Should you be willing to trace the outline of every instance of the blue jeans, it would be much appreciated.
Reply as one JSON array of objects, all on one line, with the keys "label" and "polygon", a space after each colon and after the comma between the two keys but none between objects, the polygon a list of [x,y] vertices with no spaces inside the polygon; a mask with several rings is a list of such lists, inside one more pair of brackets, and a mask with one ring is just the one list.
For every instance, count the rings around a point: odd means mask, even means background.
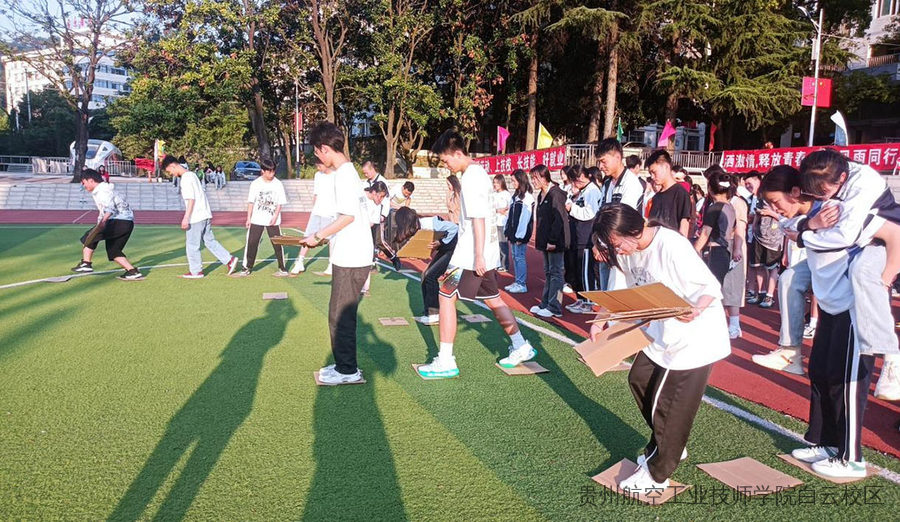
[{"label": "blue jeans", "polygon": [[186,252],[188,260],[189,269],[192,274],[197,274],[202,272],[202,257],[200,252],[201,240],[210,252],[224,265],[228,263],[232,257],[230,253],[215,239],[211,227],[211,220],[207,219],[196,223],[191,223],[186,233]]},{"label": "blue jeans", "polygon": [[525,243],[520,244],[515,242],[509,242],[512,255],[513,263],[515,274],[515,283],[522,285],[526,285],[527,273],[527,265],[526,258],[527,244]]},{"label": "blue jeans", "polygon": [[850,280],[854,296],[852,309],[854,326],[862,355],[887,354],[900,354],[895,327],[895,322],[891,309],[891,296],[890,289],[884,287],[881,278],[881,274],[885,267],[886,259],[886,250],[884,246],[869,244],[851,260],[849,268]]},{"label": "blue jeans", "polygon": [[545,284],[540,307],[555,314],[562,314],[562,309],[559,297],[564,285],[564,252],[552,252],[544,251],[544,262]]},{"label": "blue jeans", "polygon": [[781,312],[781,320],[779,346],[800,347],[803,342],[803,334],[806,309],[806,295],[811,286],[811,273],[807,261],[803,260],[785,270],[779,278],[778,289],[779,308]]}]

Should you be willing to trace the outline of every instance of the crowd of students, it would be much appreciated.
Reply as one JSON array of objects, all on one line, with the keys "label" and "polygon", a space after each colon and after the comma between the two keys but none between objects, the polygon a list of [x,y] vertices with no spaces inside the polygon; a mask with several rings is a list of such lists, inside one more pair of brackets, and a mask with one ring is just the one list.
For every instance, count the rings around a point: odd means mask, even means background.
[{"label": "crowd of students", "polygon": [[[447,217],[419,216],[409,205],[415,186],[408,182],[391,192],[372,164],[363,165],[363,182],[343,152],[344,136],[336,125],[325,123],[312,127],[309,138],[317,157],[314,206],[294,272],[302,271],[307,249],[328,242],[332,287],[328,318],[335,364],[321,368],[318,379],[327,384],[355,383],[363,378],[356,362],[356,321],[360,295],[367,293],[375,256],[380,250],[399,268],[398,249],[421,228],[445,233],[430,245],[434,252],[423,274],[421,324],[439,325],[439,352],[416,371],[428,380],[459,376],[454,350],[457,299],[484,301],[510,339],[508,355],[497,362],[510,369],[537,356],[537,351],[525,340],[498,287],[498,272],[511,271],[515,281],[504,288],[511,294],[528,292],[527,247],[532,239],[540,254],[545,278],[540,303],[530,310],[542,318],[598,313],[579,293],[663,283],[692,306],[682,317],[649,322],[645,330],[652,343],[635,357],[628,385],[652,434],[634,473],[619,486],[643,491],[668,487],[668,478],[686,455],[686,443],[713,364],[729,355],[732,340],[741,336],[740,309],[749,302],[772,308],[777,293],[782,321],[778,350],[753,356],[754,362],[778,370],[802,373],[801,340],[815,329],[808,369],[810,381],[810,424],[805,438],[813,445],[795,450],[794,457],[812,463],[815,472],[834,477],[858,477],[866,474],[859,441],[875,355],[885,358],[875,396],[890,400],[900,400],[900,352],[890,305],[891,289],[900,266],[900,209],[880,174],[829,149],[808,154],[798,169],[780,165],[763,174],[736,175],[716,166],[706,169],[706,194],[673,161],[666,151],[655,151],[643,162],[650,179],[639,178],[640,159],[624,156],[619,141],[604,139],[596,148],[597,167],[571,166],[563,169],[560,183],[543,164],[505,176],[491,176],[468,156],[464,139],[452,130],[441,135],[432,150],[453,173],[447,179]],[[210,224],[211,214],[197,176],[167,155],[162,168],[181,181],[186,210],[181,224],[187,235],[188,278],[201,278],[200,241],[233,273],[239,261],[215,241]],[[250,275],[263,229],[272,237],[280,234],[281,210],[287,199],[270,161],[262,161],[263,175],[251,184],[247,212],[247,240],[241,275]],[[91,271],[91,256],[99,240],[106,239],[108,255],[126,269],[125,278],[136,272],[121,252],[131,230],[127,205],[93,172],[82,181],[94,197],[109,235],[84,241],[83,261],[74,270]],[[283,251],[274,243],[279,276],[287,276]],[[591,326],[592,339],[602,332],[600,322]],[[813,301],[810,325],[805,318],[811,297]],[[567,292],[574,302],[562,306]]]}]

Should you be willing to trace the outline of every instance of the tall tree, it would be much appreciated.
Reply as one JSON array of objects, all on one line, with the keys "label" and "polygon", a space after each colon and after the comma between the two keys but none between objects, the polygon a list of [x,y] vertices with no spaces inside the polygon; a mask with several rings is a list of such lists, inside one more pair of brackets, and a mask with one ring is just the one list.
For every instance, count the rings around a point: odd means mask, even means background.
[{"label": "tall tree", "polygon": [[[127,34],[131,27],[132,6],[128,0],[11,0],[0,11],[8,20],[2,32],[2,42],[17,42],[16,46],[0,43],[0,53],[10,60],[23,61],[49,81],[75,111],[75,158],[73,182],[78,182],[85,162],[90,129],[89,124],[95,77],[98,65],[103,58],[113,59],[119,51],[131,42]],[[29,52],[21,52],[21,48],[36,49]]]}]

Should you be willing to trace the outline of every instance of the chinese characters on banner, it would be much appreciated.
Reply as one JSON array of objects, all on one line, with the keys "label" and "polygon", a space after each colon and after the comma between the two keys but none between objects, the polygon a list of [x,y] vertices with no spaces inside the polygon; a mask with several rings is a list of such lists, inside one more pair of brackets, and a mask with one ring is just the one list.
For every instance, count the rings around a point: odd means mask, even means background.
[{"label": "chinese characters on banner", "polygon": [[[754,170],[764,172],[777,165],[789,165],[799,169],[801,161],[810,153],[827,147],[806,147],[771,149],[728,151],[722,152],[721,167],[730,172],[742,173]],[[867,144],[829,147],[839,151],[851,161],[868,165],[879,171],[893,171],[900,161],[900,143],[891,143],[887,144]]]},{"label": "chinese characters on banner", "polygon": [[518,169],[522,169],[526,171],[539,164],[543,164],[551,170],[557,170],[566,165],[566,146],[530,151],[499,156],[477,158],[473,161],[482,166],[491,175],[502,174],[506,175],[511,174]]}]

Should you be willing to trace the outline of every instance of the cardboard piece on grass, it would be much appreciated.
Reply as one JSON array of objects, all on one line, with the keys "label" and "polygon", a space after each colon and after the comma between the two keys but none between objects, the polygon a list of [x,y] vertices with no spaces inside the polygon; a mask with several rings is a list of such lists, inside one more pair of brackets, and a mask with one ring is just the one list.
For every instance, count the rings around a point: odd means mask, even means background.
[{"label": "cardboard piece on grass", "polygon": [[429,259],[432,255],[432,249],[429,247],[430,243],[441,240],[446,234],[445,232],[438,232],[431,230],[419,230],[414,236],[407,241],[401,249],[397,252],[397,256],[403,258]]},{"label": "cardboard piece on grass", "polygon": [[319,372],[314,370],[314,377],[315,381],[318,386],[334,386],[351,385],[364,384],[367,382],[363,377],[361,380],[353,382],[334,384],[322,382],[319,378]]},{"label": "cardboard piece on grass", "polygon": [[304,238],[301,236],[297,236],[277,235],[271,238],[271,242],[276,245],[287,246],[301,246],[300,241]]},{"label": "cardboard piece on grass", "polygon": [[697,467],[719,481],[736,490],[743,495],[748,496],[767,495],[802,485],[803,481],[768,466],[749,457],[743,457],[729,461],[715,463],[699,464]]},{"label": "cardboard piece on grass", "polygon": [[596,341],[587,340],[575,346],[575,350],[594,374],[598,377],[604,373],[616,367],[627,358],[635,354],[650,344],[651,340],[641,329],[638,325],[627,323],[618,323],[605,330],[598,335]]},{"label": "cardboard piece on grass", "polygon": [[683,299],[678,296],[670,289],[661,283],[652,284],[621,290],[580,292],[581,296],[600,306],[605,313],[602,318],[609,320],[626,319],[640,319],[649,318],[658,319],[677,316],[690,312],[691,305]]},{"label": "cardboard piece on grass", "polygon": [[816,473],[812,468],[811,464],[799,460],[788,454],[779,454],[778,457],[787,462],[819,478],[838,484],[845,484],[859,481],[877,474],[877,470],[869,464],[867,462],[866,477],[860,478],[841,478],[829,477]]},{"label": "cardboard piece on grass", "polygon": [[284,300],[288,298],[288,294],[285,292],[276,292],[272,293],[262,293],[262,300]]},{"label": "cardboard piece on grass", "polygon": [[469,315],[462,315],[461,318],[469,323],[479,323],[490,322],[491,320],[487,317],[482,314],[471,314]]},{"label": "cardboard piece on grass", "polygon": [[670,479],[668,489],[651,491],[647,494],[638,494],[623,490],[619,488],[619,483],[623,480],[631,476],[637,469],[637,465],[633,462],[627,459],[623,459],[611,467],[591,479],[611,490],[628,498],[635,499],[647,504],[654,505],[660,505],[670,500],[693,486],[682,484]]},{"label": "cardboard piece on grass", "polygon": [[43,280],[46,282],[58,283],[67,282],[75,276],[73,275],[65,275],[63,276],[62,276],[46,278]]},{"label": "cardboard piece on grass", "polygon": [[[426,377],[419,373],[418,369],[419,367],[425,365],[423,364],[412,364],[412,367],[417,376],[424,380],[441,380],[448,379],[448,377]],[[450,377],[453,378],[457,378],[455,377]]]},{"label": "cardboard piece on grass", "polygon": [[382,326],[408,326],[409,324],[406,318],[402,317],[388,317],[384,318],[379,318],[379,321]]},{"label": "cardboard piece on grass", "polygon": [[[612,372],[625,371],[630,371],[632,364],[626,361],[623,361],[618,364],[607,370],[606,373]],[[581,356],[576,359],[583,364],[588,365]]]},{"label": "cardboard piece on grass", "polygon": [[497,363],[494,364],[502,370],[505,374],[509,376],[532,375],[549,372],[550,371],[537,363],[532,361],[528,361],[511,368],[506,368]]}]

